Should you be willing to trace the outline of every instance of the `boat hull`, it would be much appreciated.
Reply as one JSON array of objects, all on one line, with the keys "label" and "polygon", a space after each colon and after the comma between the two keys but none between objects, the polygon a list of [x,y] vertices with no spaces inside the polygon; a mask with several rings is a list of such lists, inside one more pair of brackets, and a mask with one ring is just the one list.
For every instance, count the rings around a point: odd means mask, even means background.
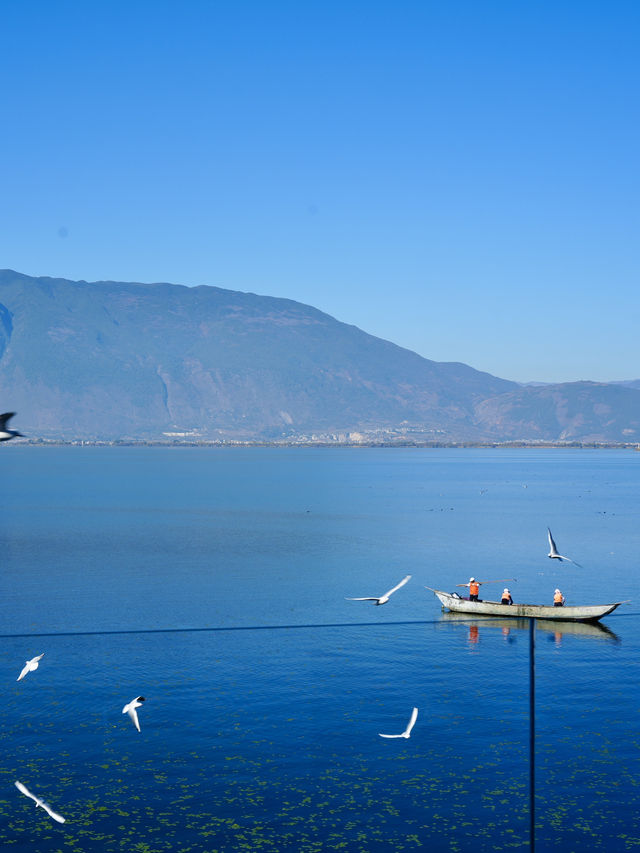
[{"label": "boat hull", "polygon": [[536,618],[559,621],[595,622],[612,612],[619,606],[621,602],[603,605],[567,606],[559,607],[540,605],[519,604],[503,605],[499,602],[483,601],[471,601],[453,594],[437,590],[433,590],[444,608],[452,612],[474,615],[494,616],[504,618]]}]

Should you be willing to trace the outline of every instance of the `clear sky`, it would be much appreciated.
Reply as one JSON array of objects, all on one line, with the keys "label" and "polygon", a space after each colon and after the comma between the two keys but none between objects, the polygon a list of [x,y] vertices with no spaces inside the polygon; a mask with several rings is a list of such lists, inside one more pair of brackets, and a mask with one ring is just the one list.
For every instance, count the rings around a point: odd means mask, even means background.
[{"label": "clear sky", "polygon": [[127,0],[5,0],[0,10],[1,143],[0,265],[29,274],[79,279],[203,284],[295,299],[437,361],[461,361],[504,378],[526,381],[612,380],[638,378],[640,307],[639,245],[640,5],[636,0],[400,0],[393,2],[334,0]]}]

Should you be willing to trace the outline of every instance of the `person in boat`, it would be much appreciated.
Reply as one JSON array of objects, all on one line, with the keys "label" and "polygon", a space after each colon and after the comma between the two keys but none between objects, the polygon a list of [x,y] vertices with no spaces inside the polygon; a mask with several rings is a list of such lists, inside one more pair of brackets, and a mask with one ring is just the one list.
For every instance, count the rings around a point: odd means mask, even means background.
[{"label": "person in boat", "polygon": [[464,585],[469,587],[469,601],[479,601],[479,588],[482,583],[477,581],[474,577],[471,577],[469,583]]},{"label": "person in boat", "polygon": [[513,604],[513,600],[508,588],[504,588],[502,595],[501,602],[504,605],[509,605]]},{"label": "person in boat", "polygon": [[560,590],[556,587],[554,594],[554,607],[560,607],[564,606],[565,602],[565,598],[562,594]]}]

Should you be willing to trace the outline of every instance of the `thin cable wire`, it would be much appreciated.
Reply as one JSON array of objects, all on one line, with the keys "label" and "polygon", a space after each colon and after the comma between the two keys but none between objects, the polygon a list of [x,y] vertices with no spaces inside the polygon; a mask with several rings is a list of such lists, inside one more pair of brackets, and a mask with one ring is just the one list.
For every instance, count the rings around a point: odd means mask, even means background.
[{"label": "thin cable wire", "polygon": [[297,624],[233,626],[198,627],[180,628],[130,629],[91,631],[46,632],[0,634],[1,639],[39,637],[107,636],[114,635],[155,634],[174,633],[191,633],[272,630],[318,629],[332,628],[387,627],[413,625],[428,625],[439,624],[439,620],[406,620],[408,621],[380,622],[337,623],[319,623]]},{"label": "thin cable wire", "polygon": [[[193,633],[249,631],[270,630],[290,630],[303,629],[307,630],[332,628],[391,627],[417,625],[432,625],[443,627],[453,624],[460,625],[482,622],[478,617],[471,616],[467,619],[457,618],[454,624],[440,618],[428,620],[410,620],[381,622],[307,623],[272,625],[227,626],[170,628],[126,629],[91,631],[61,631],[4,633],[0,634],[0,639],[56,637],[130,635],[145,634]],[[640,617],[640,612],[617,614],[616,619],[623,617]],[[606,625],[600,625],[604,630],[612,630]],[[491,621],[487,619],[485,624],[490,625]]]}]

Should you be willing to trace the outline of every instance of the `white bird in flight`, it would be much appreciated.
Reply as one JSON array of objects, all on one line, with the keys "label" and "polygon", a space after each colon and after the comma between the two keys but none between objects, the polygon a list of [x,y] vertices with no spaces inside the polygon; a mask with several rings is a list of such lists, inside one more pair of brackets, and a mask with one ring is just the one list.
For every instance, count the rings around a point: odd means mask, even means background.
[{"label": "white bird in flight", "polygon": [[141,731],[138,717],[137,710],[145,700],[145,697],[139,696],[124,706],[122,712],[124,714],[128,714],[139,732]]},{"label": "white bird in flight", "polygon": [[43,808],[49,815],[53,819],[60,823],[65,823],[65,818],[53,811],[46,802],[45,802],[38,797],[32,794],[21,781],[16,781],[15,786],[25,795],[33,800],[36,804],[36,808],[39,806]]},{"label": "white bird in flight", "polygon": [[412,575],[407,575],[403,580],[394,587],[380,597],[369,597],[347,598],[345,600],[368,601],[374,601],[377,606],[384,604],[388,601],[391,595],[409,581]]},{"label": "white bird in flight", "polygon": [[408,739],[415,724],[418,714],[418,708],[414,707],[408,724],[404,732],[396,735],[384,734],[379,733],[379,736],[386,738],[403,738]]},{"label": "white bird in flight", "polygon": [[40,661],[44,654],[44,653],[35,657],[30,660],[26,661],[25,665],[17,679],[17,681],[21,680],[26,674],[37,669]]},{"label": "white bird in flight", "polygon": [[0,414],[0,442],[10,440],[16,437],[23,437],[21,433],[15,430],[10,429],[6,426],[9,420],[16,414],[12,412],[8,412],[6,413]]},{"label": "white bird in flight", "polygon": [[563,556],[558,553],[557,548],[551,533],[550,529],[548,527],[548,536],[550,551],[547,557],[558,559],[561,561],[568,561],[581,568],[583,567],[578,563],[570,558]]}]

